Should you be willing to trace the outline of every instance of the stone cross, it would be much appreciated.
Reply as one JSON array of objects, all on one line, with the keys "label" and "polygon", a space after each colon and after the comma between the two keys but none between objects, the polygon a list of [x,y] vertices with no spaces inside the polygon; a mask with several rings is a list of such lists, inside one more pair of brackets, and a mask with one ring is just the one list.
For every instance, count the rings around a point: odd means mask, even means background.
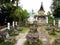
[{"label": "stone cross", "polygon": [[6,29],[10,30],[10,24],[9,21],[7,25],[9,27]]}]

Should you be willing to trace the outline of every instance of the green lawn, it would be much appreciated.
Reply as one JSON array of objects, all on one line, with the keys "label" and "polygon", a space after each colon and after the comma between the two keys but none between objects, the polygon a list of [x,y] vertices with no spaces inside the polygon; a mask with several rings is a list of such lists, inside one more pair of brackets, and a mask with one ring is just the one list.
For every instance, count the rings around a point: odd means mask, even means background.
[{"label": "green lawn", "polygon": [[23,29],[18,32],[20,33],[24,33],[29,30],[29,27],[20,27]]}]

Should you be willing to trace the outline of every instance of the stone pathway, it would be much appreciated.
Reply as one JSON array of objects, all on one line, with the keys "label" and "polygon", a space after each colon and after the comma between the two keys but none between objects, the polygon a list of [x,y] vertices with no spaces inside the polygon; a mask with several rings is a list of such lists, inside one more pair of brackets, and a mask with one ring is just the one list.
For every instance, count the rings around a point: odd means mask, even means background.
[{"label": "stone pathway", "polygon": [[14,45],[23,45],[26,40],[26,38],[25,38],[28,33],[29,32],[25,32],[27,33],[21,34],[18,36],[19,38],[16,44]]},{"label": "stone pathway", "polygon": [[44,45],[50,45],[50,39],[48,35],[45,30],[45,27],[43,25],[41,28],[41,25],[38,29],[39,34],[39,38],[42,39]]}]

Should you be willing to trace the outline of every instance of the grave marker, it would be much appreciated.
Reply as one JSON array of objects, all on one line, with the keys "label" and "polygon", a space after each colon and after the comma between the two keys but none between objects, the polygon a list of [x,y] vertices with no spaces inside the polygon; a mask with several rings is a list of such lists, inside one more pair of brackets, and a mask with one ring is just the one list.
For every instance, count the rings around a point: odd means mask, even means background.
[{"label": "grave marker", "polygon": [[60,28],[60,20],[58,20],[58,28]]},{"label": "grave marker", "polygon": [[55,25],[55,20],[53,20],[53,25]]},{"label": "grave marker", "polygon": [[46,22],[48,25],[48,17],[46,17]]},{"label": "grave marker", "polygon": [[10,23],[8,22],[7,26],[8,24],[8,30],[10,30]]},{"label": "grave marker", "polygon": [[14,20],[13,22],[13,29],[14,27]]},{"label": "grave marker", "polygon": [[17,20],[16,22],[16,27],[17,25]]}]

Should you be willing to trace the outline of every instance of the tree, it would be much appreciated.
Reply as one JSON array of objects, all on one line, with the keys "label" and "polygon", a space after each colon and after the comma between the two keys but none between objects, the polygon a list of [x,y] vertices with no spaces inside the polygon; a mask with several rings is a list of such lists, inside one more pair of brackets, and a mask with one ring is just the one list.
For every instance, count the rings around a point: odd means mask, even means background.
[{"label": "tree", "polygon": [[[12,18],[10,16],[11,10],[14,10],[14,5],[13,4],[15,3],[12,3],[16,1],[14,0],[10,1],[12,0],[0,0],[0,13],[1,11],[0,16],[1,16],[0,19],[1,17],[0,21],[3,23],[0,23],[0,24],[5,25],[3,24],[7,24],[7,22],[13,23],[12,22]],[[2,20],[1,21],[1,19],[2,19]]]},{"label": "tree", "polygon": [[47,15],[51,15],[51,12],[49,11],[48,10]]},{"label": "tree", "polygon": [[53,2],[51,6],[51,11],[52,11],[55,18],[59,18],[60,16],[60,0],[53,0]]},{"label": "tree", "polygon": [[[26,23],[25,22],[29,14],[27,11],[28,10],[24,10],[20,7],[16,7],[16,8],[13,12],[13,9],[10,15],[10,18],[11,16],[14,20],[14,21],[18,21],[22,23]],[[17,19],[18,20],[16,20],[16,19]]]},{"label": "tree", "polygon": [[[13,0],[11,1],[11,0],[0,0],[1,3],[0,3],[0,7],[2,11],[2,14],[1,15],[2,15],[2,17],[4,17],[4,21],[6,17],[8,21],[7,22],[12,22],[12,21],[20,21],[20,22],[25,22],[25,20],[27,19],[28,13],[27,10],[23,10],[21,7],[18,6],[18,2],[19,0]],[[16,6],[13,5],[15,2],[16,1]],[[2,14],[3,14],[3,15]],[[5,16],[5,17],[4,16]],[[3,18],[2,18],[3,19]]]}]

